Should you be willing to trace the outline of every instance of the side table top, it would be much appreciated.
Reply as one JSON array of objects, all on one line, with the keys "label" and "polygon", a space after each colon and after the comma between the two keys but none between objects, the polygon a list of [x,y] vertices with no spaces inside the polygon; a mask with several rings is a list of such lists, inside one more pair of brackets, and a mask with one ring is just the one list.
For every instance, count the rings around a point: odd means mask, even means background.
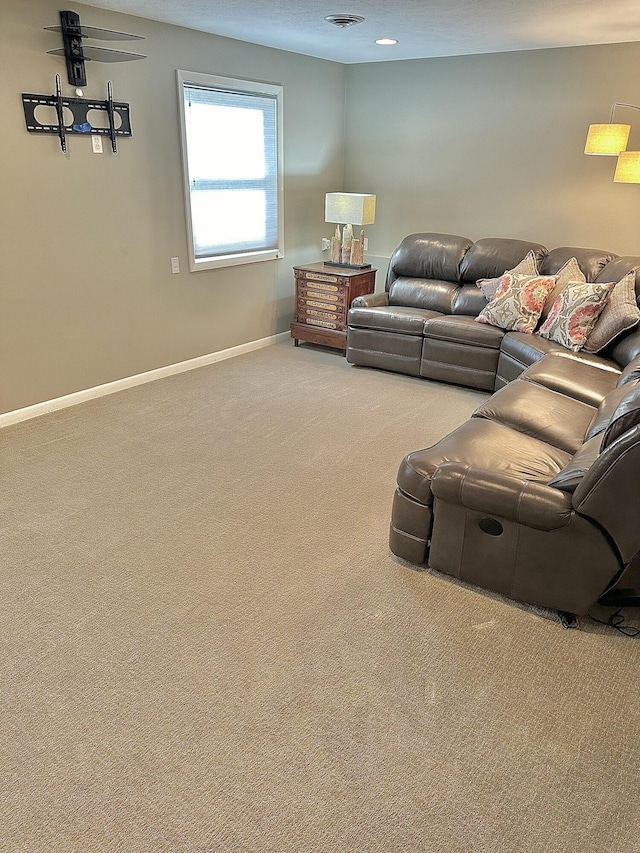
[{"label": "side table top", "polygon": [[370,267],[363,269],[359,269],[351,267],[345,266],[325,265],[323,261],[310,264],[298,264],[294,265],[293,269],[315,272],[321,272],[328,275],[353,276],[377,272],[377,268]]}]

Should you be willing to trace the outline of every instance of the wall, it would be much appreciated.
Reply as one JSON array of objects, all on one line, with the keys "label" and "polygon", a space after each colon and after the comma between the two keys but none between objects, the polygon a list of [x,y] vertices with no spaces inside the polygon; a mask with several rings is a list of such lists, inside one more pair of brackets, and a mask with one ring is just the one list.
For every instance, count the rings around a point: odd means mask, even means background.
[{"label": "wall", "polygon": [[[68,139],[68,157],[62,154],[56,136],[37,136],[26,131],[20,95],[24,92],[50,94],[55,90],[55,73],[61,73],[64,95],[72,96],[63,60],[45,53],[61,45],[60,35],[43,31],[44,26],[58,24],[59,3],[52,0],[0,1],[2,204],[0,208],[0,413],[269,336],[288,329],[293,311],[292,265],[317,257],[323,226],[323,198],[325,191],[341,189],[343,173],[345,66],[75,4],[83,23],[143,35],[146,41],[104,44],[149,55],[147,60],[124,63],[87,63],[86,97],[105,99],[107,79],[113,81],[114,99],[130,103],[133,138],[119,140],[119,154],[92,155],[90,139],[74,136]],[[285,259],[199,273],[188,273],[175,70],[179,68],[281,83],[284,87],[285,135]],[[170,257],[180,257],[181,273],[170,274]]]},{"label": "wall", "polygon": [[[613,102],[640,104],[640,44],[634,43],[348,66],[345,190],[377,193],[377,222],[368,228],[371,251],[380,267],[405,234],[422,231],[460,234],[468,237],[499,236],[536,240],[548,246],[570,245],[604,248],[623,254],[640,254],[640,185],[613,184],[615,158],[583,155],[588,124],[608,121]],[[629,148],[640,150],[640,112],[617,109],[615,119],[633,125]]]},{"label": "wall", "polygon": [[[0,208],[0,413],[286,331],[293,313],[292,265],[319,257],[319,237],[334,230],[323,223],[323,193],[341,189],[378,194],[377,222],[367,229],[371,261],[380,268],[377,288],[382,288],[388,256],[407,233],[432,230],[478,237],[493,235],[535,239],[549,246],[581,245],[640,255],[640,185],[613,185],[614,159],[582,155],[588,124],[607,120],[612,102],[638,103],[640,43],[345,66],[83,6],[73,6],[85,24],[139,33],[146,41],[116,45],[148,54],[148,60],[119,64],[88,63],[87,97],[104,98],[108,78],[113,81],[115,99],[130,102],[134,138],[120,141],[119,154],[92,155],[89,139],[71,137],[66,158],[54,137],[38,137],[25,131],[20,92],[52,93],[56,71],[62,75],[64,94],[70,94],[62,60],[44,53],[59,45],[59,37],[41,28],[58,22],[59,5],[52,0],[0,1],[2,204]],[[177,68],[280,82],[285,90],[285,258],[281,261],[206,272],[188,273],[175,74]],[[629,146],[640,149],[640,115],[624,109],[616,117],[635,125]],[[171,276],[169,258],[180,256],[182,273]]]}]

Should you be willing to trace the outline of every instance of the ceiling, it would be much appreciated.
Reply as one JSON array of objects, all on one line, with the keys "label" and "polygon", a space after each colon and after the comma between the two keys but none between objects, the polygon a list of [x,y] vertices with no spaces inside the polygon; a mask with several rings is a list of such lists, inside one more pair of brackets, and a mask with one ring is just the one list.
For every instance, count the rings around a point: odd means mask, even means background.
[{"label": "ceiling", "polygon": [[[636,0],[269,0],[100,0],[92,0],[88,5],[139,16],[241,40],[347,64],[606,43],[640,41],[640,3]],[[364,22],[344,29],[324,21],[325,17],[333,14],[359,15],[365,18]],[[398,40],[398,45],[383,47],[375,44],[375,38],[390,37]]]}]

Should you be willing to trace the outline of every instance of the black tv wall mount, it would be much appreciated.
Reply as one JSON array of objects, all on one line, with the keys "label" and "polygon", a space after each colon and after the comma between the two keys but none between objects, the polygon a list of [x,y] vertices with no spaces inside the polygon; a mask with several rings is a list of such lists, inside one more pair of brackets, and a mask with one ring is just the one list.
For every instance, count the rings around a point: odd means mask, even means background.
[{"label": "black tv wall mount", "polygon": [[[60,74],[56,74],[56,90],[54,95],[23,93],[22,98],[26,127],[29,133],[56,134],[59,138],[62,151],[67,152],[66,137],[70,134],[86,134],[109,135],[113,153],[117,153],[117,137],[128,137],[132,135],[128,104],[113,101],[111,81],[107,82],[107,96],[106,100],[84,99],[80,88],[75,89],[77,97],[62,97]],[[105,40],[139,40],[145,37],[94,27],[81,25],[79,15],[72,11],[60,11],[60,25],[47,27],[43,29],[62,33],[63,47],[46,53],[65,57],[69,84],[78,87],[86,85],[85,61],[94,60],[104,62],[126,61],[147,58],[141,54],[83,45],[83,38],[95,38]],[[93,127],[89,119],[89,113],[96,110],[107,112],[107,126]],[[56,122],[48,121],[38,115],[40,106],[55,108]]]},{"label": "black tv wall mount", "polygon": [[145,59],[146,55],[82,44],[84,38],[114,41],[129,40],[140,40],[145,37],[89,26],[81,25],[79,15],[72,11],[59,11],[60,25],[45,27],[45,30],[61,32],[63,41],[63,48],[47,51],[50,55],[64,56],[66,61],[68,81],[70,85],[78,87],[86,85],[85,61],[115,62]]},{"label": "black tv wall mount", "polygon": [[[26,127],[30,133],[51,134],[58,135],[62,151],[67,152],[66,136],[70,134],[96,134],[109,136],[113,153],[117,153],[117,137],[132,137],[129,113],[129,104],[112,101],[112,84],[108,80],[106,100],[87,99],[78,97],[72,98],[63,97],[61,92],[60,75],[56,75],[56,92],[52,95],[43,95],[23,93],[22,98]],[[99,110],[107,113],[108,127],[93,127],[88,118],[88,113],[93,110]],[[56,122],[46,122],[38,118],[37,111],[40,105],[56,108]],[[72,119],[65,121],[65,109],[70,111]]]}]

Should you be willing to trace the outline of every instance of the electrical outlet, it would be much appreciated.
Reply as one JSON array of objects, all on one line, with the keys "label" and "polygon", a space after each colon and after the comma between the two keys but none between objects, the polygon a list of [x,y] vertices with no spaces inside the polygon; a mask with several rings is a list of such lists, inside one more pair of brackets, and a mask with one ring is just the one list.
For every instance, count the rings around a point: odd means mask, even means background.
[{"label": "electrical outlet", "polygon": [[326,251],[330,249],[331,245],[331,240],[328,238],[322,238],[322,251]]},{"label": "electrical outlet", "polygon": [[368,251],[368,245],[369,243],[368,238],[365,237],[364,240],[364,245],[363,247],[364,251]]},{"label": "electrical outlet", "polygon": [[177,257],[172,257],[171,260],[171,270],[172,274],[176,274],[180,272],[179,258]]},{"label": "electrical outlet", "polygon": [[98,154],[103,154],[103,149],[102,136],[94,134],[91,137],[92,145],[92,149],[93,153]]}]

